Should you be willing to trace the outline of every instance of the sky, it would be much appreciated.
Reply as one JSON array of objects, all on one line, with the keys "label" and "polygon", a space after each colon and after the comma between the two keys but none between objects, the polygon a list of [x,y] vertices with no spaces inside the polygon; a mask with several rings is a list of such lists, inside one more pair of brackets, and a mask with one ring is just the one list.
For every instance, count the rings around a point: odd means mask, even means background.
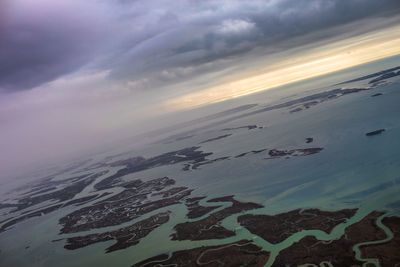
[{"label": "sky", "polygon": [[391,56],[400,54],[400,0],[254,0],[250,1],[220,0],[176,0],[172,1],[150,0],[0,0],[0,167],[11,170],[36,163],[76,155],[108,143],[173,123],[173,114],[303,80]]}]

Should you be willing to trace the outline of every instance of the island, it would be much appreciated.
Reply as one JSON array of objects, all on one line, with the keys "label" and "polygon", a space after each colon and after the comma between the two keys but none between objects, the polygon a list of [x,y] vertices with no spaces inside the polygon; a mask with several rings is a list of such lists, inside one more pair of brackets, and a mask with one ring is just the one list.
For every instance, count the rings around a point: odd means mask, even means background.
[{"label": "island", "polygon": [[268,152],[268,153],[270,157],[264,159],[272,159],[284,157],[287,158],[301,156],[306,156],[318,153],[322,151],[323,149],[324,148],[314,147],[316,148],[311,148],[297,149],[287,150],[273,149]]},{"label": "island", "polygon": [[212,206],[203,206],[199,204],[200,200],[204,199],[206,197],[198,197],[196,198],[190,198],[186,199],[185,203],[189,211],[187,215],[187,216],[189,219],[193,219],[201,217],[207,214],[216,209],[222,207],[218,205]]},{"label": "island", "polygon": [[199,161],[194,161],[184,164],[184,167],[181,169],[184,171],[195,170],[204,165],[212,164],[213,163],[230,159],[229,155],[224,157],[220,157],[215,159],[207,159]]},{"label": "island", "polygon": [[117,230],[113,231],[74,237],[67,238],[67,244],[63,247],[69,250],[73,250],[88,246],[96,243],[101,242],[112,240],[116,240],[116,243],[112,245],[106,249],[106,253],[109,253],[118,250],[124,249],[131,246],[136,245],[142,238],[146,236],[156,228],[164,223],[168,222],[169,218],[169,212],[164,212],[150,217],[146,219],[140,221],[130,226],[121,228]]},{"label": "island", "polygon": [[231,206],[227,207],[223,209],[210,214],[205,218],[200,220],[188,222],[181,223],[176,225],[174,229],[176,231],[172,235],[172,240],[197,240],[216,239],[220,239],[236,235],[235,233],[221,226],[222,219],[223,220],[231,215],[243,212],[244,211],[251,210],[264,207],[261,205],[256,203],[248,202],[242,202],[235,200],[233,196],[223,196],[225,197],[216,198],[206,201],[215,203],[222,202],[231,202]]},{"label": "island", "polygon": [[[99,195],[99,194],[90,195],[79,198],[73,198],[87,186],[95,181],[99,177],[107,173],[107,171],[103,171],[98,173],[71,178],[60,181],[43,180],[37,187],[44,188],[47,186],[52,187],[56,184],[61,187],[65,183],[70,182],[70,184],[60,189],[53,189],[48,192],[44,189],[36,191],[25,193],[22,198],[18,199],[17,203],[13,204],[3,204],[3,207],[15,208],[9,212],[14,213],[18,211],[23,211],[19,215],[11,217],[1,222],[0,223],[4,223],[0,227],[0,233],[6,230],[17,223],[21,222],[34,217],[42,216],[64,207],[86,203],[100,197],[105,196],[104,194]],[[47,202],[50,203],[35,209],[28,209]]]},{"label": "island", "polygon": [[[379,260],[381,267],[385,267],[400,266],[400,256],[399,252],[400,246],[400,217],[396,216],[383,217],[382,224],[388,227],[393,234],[393,237],[385,242],[372,243],[361,247],[361,251],[363,256],[367,258],[375,258]],[[377,240],[384,240],[384,236],[380,236]]]},{"label": "island", "polygon": [[246,129],[250,130],[255,129],[262,129],[263,127],[264,126],[251,125],[247,125],[245,126],[241,126],[237,127],[227,128],[222,129],[222,131],[229,131],[242,129]]},{"label": "island", "polygon": [[258,154],[263,152],[267,150],[268,149],[262,149],[258,150],[254,150],[242,153],[235,156],[235,158],[238,158],[243,157],[249,154]]},{"label": "island", "polygon": [[281,242],[295,233],[304,230],[318,229],[330,233],[335,226],[344,222],[355,214],[356,210],[352,209],[347,209],[329,212],[330,211],[322,211],[318,209],[306,209],[304,210],[295,210],[288,212],[275,215],[255,215],[247,214],[238,217],[238,222],[252,233],[261,237],[272,244],[276,244]]},{"label": "island", "polygon": [[311,143],[315,140],[311,137],[307,137],[309,138],[306,138],[306,143]]},{"label": "island", "polygon": [[384,214],[381,212],[373,212],[360,221],[346,228],[344,235],[337,239],[326,241],[321,241],[312,236],[308,236],[303,238],[296,243],[280,252],[272,266],[275,267],[297,267],[302,265],[313,266],[321,266],[322,263],[326,263],[322,266],[346,266],[362,267],[363,261],[356,259],[353,247],[358,244],[369,241],[380,240],[385,238],[385,233],[376,226],[376,220]]},{"label": "island", "polygon": [[224,134],[226,135],[221,135],[216,137],[205,140],[199,143],[200,144],[202,144],[218,140],[225,138],[226,138],[232,135],[233,134]]},{"label": "island", "polygon": [[[122,184],[126,189],[121,192],[94,204],[74,211],[61,218],[59,222],[62,226],[60,233],[72,233],[110,226],[119,225],[137,218],[152,211],[180,203],[183,199],[191,194],[191,189],[181,187],[172,189],[167,188],[175,184],[174,180],[168,177],[164,177],[154,179],[144,182],[140,180],[136,180]],[[160,192],[159,195],[154,193]],[[162,192],[165,189],[169,190]]]},{"label": "island", "polygon": [[378,129],[380,130],[376,130],[371,132],[366,133],[366,136],[373,136],[381,134],[387,130],[383,129]]},{"label": "island", "polygon": [[377,93],[370,96],[373,97],[381,96],[384,94],[380,93]]},{"label": "island", "polygon": [[96,190],[102,190],[112,188],[116,186],[120,186],[121,181],[120,178],[126,175],[158,167],[167,165],[171,165],[185,162],[188,163],[199,164],[199,163],[208,161],[207,157],[213,154],[213,153],[201,151],[199,146],[195,146],[173,151],[164,153],[150,158],[146,158],[139,156],[128,158],[129,159],[120,160],[105,164],[108,166],[114,167],[119,166],[126,166],[114,174],[104,179],[95,185]]},{"label": "island", "polygon": [[208,266],[212,267],[225,266],[242,266],[263,267],[269,259],[269,253],[265,251],[261,250],[261,248],[247,240],[242,240],[237,242],[224,245],[216,246],[201,247],[187,250],[173,252],[170,256],[167,254],[163,254],[132,265],[132,267],[141,267],[174,266]]}]

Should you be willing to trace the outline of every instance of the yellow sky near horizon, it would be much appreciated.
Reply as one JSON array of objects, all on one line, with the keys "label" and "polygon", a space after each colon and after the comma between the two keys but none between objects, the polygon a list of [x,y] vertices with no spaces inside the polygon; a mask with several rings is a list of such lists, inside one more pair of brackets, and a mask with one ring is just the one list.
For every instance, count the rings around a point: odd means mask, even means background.
[{"label": "yellow sky near horizon", "polygon": [[396,25],[382,30],[372,32],[323,45],[317,48],[300,50],[281,60],[276,60],[273,64],[266,58],[269,66],[263,73],[242,78],[233,78],[229,81],[225,81],[219,85],[197,91],[173,98],[164,103],[165,107],[170,110],[182,110],[219,102],[259,92],[273,88],[316,77],[388,57],[400,54],[400,25]]}]

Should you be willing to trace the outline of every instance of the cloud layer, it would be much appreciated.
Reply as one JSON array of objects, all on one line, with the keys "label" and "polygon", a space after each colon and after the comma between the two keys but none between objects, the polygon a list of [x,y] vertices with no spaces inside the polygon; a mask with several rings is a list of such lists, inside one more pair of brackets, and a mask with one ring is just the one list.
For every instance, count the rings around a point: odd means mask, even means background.
[{"label": "cloud layer", "polygon": [[355,0],[351,1],[331,0],[304,0],[292,1],[288,0],[252,1],[183,1],[135,1],[121,0],[117,1],[39,0],[6,0],[1,3],[3,12],[0,29],[0,90],[10,92],[31,89],[83,68],[102,70],[109,70],[110,79],[126,82],[129,87],[135,89],[152,89],[186,80],[230,67],[234,60],[257,49],[265,53],[273,53],[320,40],[343,32],[333,32],[333,28],[367,18],[397,15],[400,9],[400,2],[396,0]]}]

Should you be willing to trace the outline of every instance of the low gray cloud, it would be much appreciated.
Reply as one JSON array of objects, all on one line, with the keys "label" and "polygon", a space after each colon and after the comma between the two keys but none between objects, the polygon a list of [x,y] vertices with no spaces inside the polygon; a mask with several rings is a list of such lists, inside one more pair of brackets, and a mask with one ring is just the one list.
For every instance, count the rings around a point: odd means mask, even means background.
[{"label": "low gray cloud", "polygon": [[14,0],[21,5],[10,4],[6,18],[1,21],[3,25],[0,40],[0,88],[4,91],[17,91],[29,89],[79,69],[83,66],[110,71],[110,80],[125,81],[132,89],[150,89],[184,81],[200,75],[231,67],[236,59],[257,49],[265,53],[272,53],[332,37],[332,34],[339,35],[344,33],[331,30],[336,27],[369,18],[397,15],[400,10],[400,2],[396,0],[353,0],[349,1],[335,0],[302,0],[238,1],[153,1],[88,1],[84,4],[80,1],[71,1],[74,5],[67,5],[68,1],[58,1],[68,7],[55,5],[54,1],[38,0],[40,6],[29,10],[25,3],[31,0]]},{"label": "low gray cloud", "polygon": [[[142,9],[143,14],[151,13],[150,10],[159,8],[157,15],[151,19],[138,18],[138,23],[143,26],[136,32],[132,32],[133,39],[147,33],[147,38],[127,42],[126,50],[119,52],[120,57],[114,57],[110,60],[115,63],[111,69],[111,77],[118,80],[122,79],[131,80],[134,88],[149,89],[190,79],[205,73],[216,71],[232,66],[237,58],[243,59],[243,55],[257,49],[261,49],[263,53],[273,53],[332,37],[332,28],[367,18],[385,16],[395,16],[400,9],[400,2],[393,0],[376,1],[370,0],[343,1],[333,0],[303,0],[297,1],[281,0],[279,1],[252,1],[245,3],[241,1],[202,1],[179,1],[168,6],[159,6],[153,1],[148,1],[146,5],[141,5],[135,10]],[[313,33],[318,33],[307,38],[303,37]],[[333,32],[338,35],[344,32]]]}]

